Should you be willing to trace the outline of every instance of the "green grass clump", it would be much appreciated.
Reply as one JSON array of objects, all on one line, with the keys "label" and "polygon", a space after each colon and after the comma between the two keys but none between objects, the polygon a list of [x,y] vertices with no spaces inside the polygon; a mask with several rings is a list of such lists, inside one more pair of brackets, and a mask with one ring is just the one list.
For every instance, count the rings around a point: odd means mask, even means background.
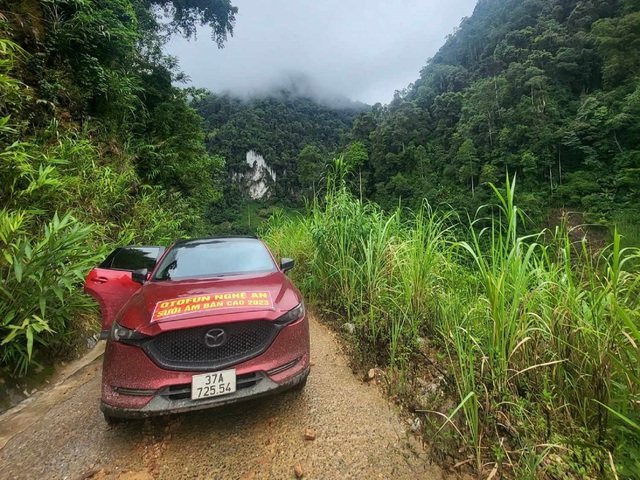
[{"label": "green grass clump", "polygon": [[407,214],[399,209],[389,213],[351,196],[338,179],[332,179],[323,202],[315,201],[307,215],[291,218],[276,214],[265,227],[264,236],[277,253],[300,259],[295,279],[313,303],[356,326],[357,338],[396,369],[406,369],[423,336],[434,337],[447,353],[459,403],[443,427],[454,426],[478,473],[496,464],[504,475],[535,478],[544,474],[617,475],[624,479],[638,476],[638,404],[640,400],[640,278],[633,265],[640,255],[638,248],[622,248],[620,235],[615,231],[612,244],[601,252],[592,252],[586,239],[573,244],[567,227],[535,233],[524,233],[525,217],[515,203],[515,179],[494,191],[497,204],[480,209],[462,238],[454,238],[453,227],[460,232],[460,223],[453,213],[434,212],[426,204],[420,211]]}]

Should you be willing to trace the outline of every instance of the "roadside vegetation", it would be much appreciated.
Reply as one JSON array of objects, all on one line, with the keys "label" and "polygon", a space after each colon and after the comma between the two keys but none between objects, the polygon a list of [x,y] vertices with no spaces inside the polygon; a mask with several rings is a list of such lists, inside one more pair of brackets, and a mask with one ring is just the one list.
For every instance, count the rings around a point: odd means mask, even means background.
[{"label": "roadside vegetation", "polygon": [[591,223],[610,224],[615,217],[633,217],[639,208],[640,138],[637,119],[640,112],[640,3],[636,0],[482,0],[423,68],[418,78],[385,106],[377,105],[356,120],[350,141],[363,143],[368,156],[361,175],[363,195],[385,208],[393,208],[400,196],[404,205],[417,209],[425,197],[433,205],[449,204],[460,212],[473,211],[492,200],[493,192],[487,185],[499,183],[507,170],[518,175],[520,205],[538,225],[545,226],[549,209],[564,206],[580,213]]},{"label": "roadside vegetation", "polygon": [[30,368],[73,353],[97,328],[95,304],[81,292],[83,278],[116,244],[169,242],[181,236],[206,232],[210,208],[221,195],[223,158],[207,154],[199,115],[187,104],[187,93],[171,84],[180,77],[173,60],[160,53],[163,43],[174,33],[193,35],[195,23],[211,26],[213,40],[220,45],[232,31],[236,9],[224,1],[201,2],[192,0],[177,2],[150,0],[9,0],[0,4],[0,378],[24,376]]},{"label": "roadside vegetation", "polygon": [[[462,220],[451,211],[433,211],[426,202],[418,211],[400,210],[384,212],[376,205],[358,200],[346,189],[344,164],[336,160],[324,200],[313,203],[304,217],[273,216],[263,234],[278,255],[295,257],[298,263],[292,274],[317,311],[338,322],[354,324],[353,339],[363,357],[387,368],[396,392],[404,391],[405,399],[421,417],[426,438],[436,440],[442,452],[479,474],[488,474],[493,470],[512,478],[579,478],[598,477],[639,478],[640,417],[637,406],[640,399],[640,275],[628,268],[640,255],[638,248],[621,248],[621,237],[616,231],[611,245],[596,253],[590,248],[588,236],[574,240],[568,225],[528,234],[525,215],[517,206],[516,177],[494,191],[494,202],[478,210],[476,217]],[[416,376],[433,365],[445,375],[438,390],[425,395]],[[450,397],[456,398],[454,406],[446,406]]]}]

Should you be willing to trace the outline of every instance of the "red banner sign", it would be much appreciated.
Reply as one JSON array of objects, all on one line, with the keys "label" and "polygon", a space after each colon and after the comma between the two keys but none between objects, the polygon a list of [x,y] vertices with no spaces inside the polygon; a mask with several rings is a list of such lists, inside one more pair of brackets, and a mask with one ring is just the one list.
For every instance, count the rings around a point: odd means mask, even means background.
[{"label": "red banner sign", "polygon": [[257,292],[232,292],[202,295],[164,300],[156,304],[152,317],[152,321],[160,320],[180,315],[225,309],[233,309],[237,308],[250,309],[268,309],[273,308],[273,303],[271,297],[270,292],[259,291]]}]

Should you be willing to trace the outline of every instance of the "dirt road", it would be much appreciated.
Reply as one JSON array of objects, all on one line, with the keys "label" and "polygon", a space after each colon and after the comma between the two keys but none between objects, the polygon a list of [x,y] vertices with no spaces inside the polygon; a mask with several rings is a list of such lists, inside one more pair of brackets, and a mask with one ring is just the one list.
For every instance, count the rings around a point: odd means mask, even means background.
[{"label": "dirt road", "polygon": [[[305,390],[217,409],[149,420],[108,427],[98,409],[100,385],[101,358],[96,359],[67,379],[48,400],[45,395],[27,406],[17,415],[9,413],[0,418],[0,439],[8,440],[0,452],[0,479],[6,479],[173,479],[278,479],[296,478],[295,466],[302,470],[304,479],[384,478],[403,479],[443,479],[440,469],[430,465],[425,453],[405,432],[407,428],[375,386],[363,383],[354,377],[331,332],[313,319],[311,325],[312,353],[312,370]],[[316,440],[304,439],[306,429],[315,429]]]}]

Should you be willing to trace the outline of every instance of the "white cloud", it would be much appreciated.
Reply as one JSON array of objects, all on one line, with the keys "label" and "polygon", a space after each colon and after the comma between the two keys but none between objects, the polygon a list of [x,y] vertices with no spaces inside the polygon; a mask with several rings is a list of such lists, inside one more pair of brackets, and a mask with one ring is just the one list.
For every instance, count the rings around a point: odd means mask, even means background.
[{"label": "white cloud", "polygon": [[266,89],[287,75],[296,74],[307,76],[324,92],[341,95],[367,103],[387,103],[392,99],[394,91],[402,89],[417,79],[428,58],[434,55],[463,17],[471,15],[476,0],[315,0],[231,0],[239,8],[234,35],[228,40],[224,49],[219,50],[211,40],[207,29],[199,29],[198,41],[175,38],[167,47],[167,52],[178,57],[182,69],[191,79],[192,85],[216,91],[229,90],[240,94]]}]

